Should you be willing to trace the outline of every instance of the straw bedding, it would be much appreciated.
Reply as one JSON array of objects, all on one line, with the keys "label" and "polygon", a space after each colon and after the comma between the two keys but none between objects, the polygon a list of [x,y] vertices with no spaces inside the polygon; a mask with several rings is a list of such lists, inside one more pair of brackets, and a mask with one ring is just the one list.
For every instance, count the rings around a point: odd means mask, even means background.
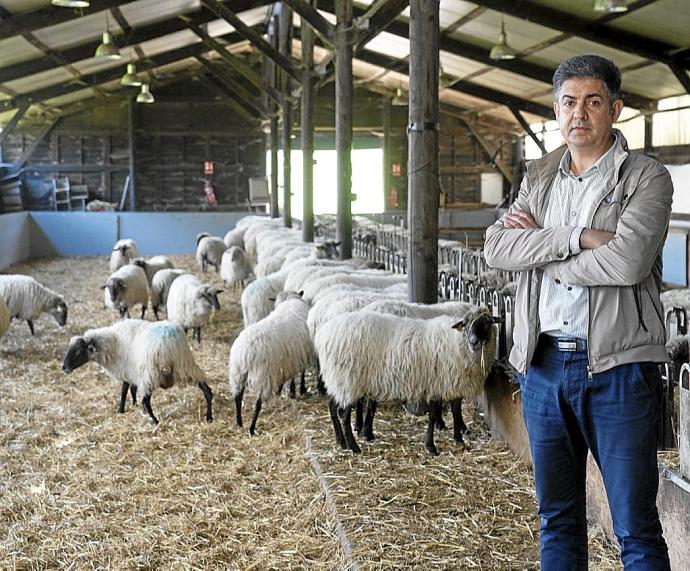
[{"label": "straw bedding", "polygon": [[[381,406],[374,428],[379,439],[356,457],[335,448],[325,400],[315,395],[292,402],[285,398],[270,401],[263,409],[254,439],[235,426],[227,386],[228,348],[242,327],[238,293],[227,291],[220,295],[222,308],[202,334],[203,345],[191,344],[197,363],[209,376],[214,393],[214,423],[203,422],[204,398],[196,387],[179,387],[153,392],[152,404],[161,424],[154,428],[140,408],[128,401],[125,415],[117,414],[119,387],[90,363],[68,376],[59,369],[69,338],[88,328],[112,323],[116,315],[103,307],[100,289],[108,274],[107,258],[75,258],[32,261],[5,271],[29,274],[64,295],[69,306],[69,319],[64,331],[47,315],[37,321],[33,339],[25,323],[14,323],[0,342],[0,569],[88,568],[141,569],[448,569],[538,569],[538,522],[530,471],[501,443],[491,440],[479,413],[471,407],[465,412],[470,430],[467,449],[454,445],[450,431],[436,435],[441,456],[432,459],[422,447],[424,421],[404,415],[396,405]],[[590,531],[590,569],[614,569],[617,565],[616,551],[599,532]],[[172,257],[176,265],[199,273],[192,256]],[[206,277],[220,286],[215,272]]]}]

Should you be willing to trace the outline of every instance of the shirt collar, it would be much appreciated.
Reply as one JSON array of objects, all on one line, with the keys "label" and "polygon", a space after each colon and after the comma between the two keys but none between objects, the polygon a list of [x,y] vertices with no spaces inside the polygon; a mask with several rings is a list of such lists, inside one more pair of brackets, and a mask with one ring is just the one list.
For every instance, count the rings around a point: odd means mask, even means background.
[{"label": "shirt collar", "polygon": [[[613,129],[612,132],[614,137],[614,141],[611,147],[599,158],[597,162],[581,174],[580,177],[585,177],[594,172],[594,169],[604,178],[612,174],[615,166],[620,164],[628,155],[627,148],[622,135],[617,129]],[[570,170],[571,155],[569,150],[566,150],[561,159],[559,166],[559,171],[562,175],[569,176],[574,176]]]}]

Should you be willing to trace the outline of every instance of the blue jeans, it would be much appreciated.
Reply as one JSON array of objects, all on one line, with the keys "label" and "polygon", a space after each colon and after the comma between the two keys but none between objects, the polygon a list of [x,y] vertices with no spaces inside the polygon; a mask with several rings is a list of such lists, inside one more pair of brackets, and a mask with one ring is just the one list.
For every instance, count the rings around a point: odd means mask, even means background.
[{"label": "blue jeans", "polygon": [[615,533],[621,548],[621,555],[626,571],[653,570],[670,570],[667,547],[663,537],[656,504],[659,477],[656,453],[656,438],[660,383],[659,367],[650,363],[633,363],[619,366],[588,378],[587,351],[561,352],[544,342],[542,335],[526,375],[520,377],[524,417],[528,432],[533,462],[540,523],[541,564],[544,571],[586,570],[588,561],[585,487],[587,453],[589,448],[601,472],[608,498]]}]

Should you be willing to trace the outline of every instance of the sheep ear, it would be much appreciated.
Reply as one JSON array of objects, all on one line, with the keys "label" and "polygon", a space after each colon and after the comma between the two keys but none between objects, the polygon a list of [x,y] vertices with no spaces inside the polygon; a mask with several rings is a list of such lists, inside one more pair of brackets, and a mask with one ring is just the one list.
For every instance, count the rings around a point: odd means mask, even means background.
[{"label": "sheep ear", "polygon": [[456,323],[452,326],[452,328],[458,330],[456,331],[461,331],[466,327],[466,323],[465,319],[462,319]]},{"label": "sheep ear", "polygon": [[221,289],[217,289],[216,291],[216,295],[221,293],[225,290]]},{"label": "sheep ear", "polygon": [[92,339],[88,341],[87,347],[90,353],[97,353],[99,349],[98,345],[95,339]]},{"label": "sheep ear", "polygon": [[269,301],[274,302],[276,301],[276,299],[274,296],[273,298],[269,298]]},{"label": "sheep ear", "polygon": [[301,297],[303,297],[304,293],[303,289],[302,291],[298,292],[298,295]]},{"label": "sheep ear", "polygon": [[107,285],[104,285],[100,286],[101,291],[102,290],[105,290],[107,287]]},{"label": "sheep ear", "polygon": [[342,241],[337,241],[339,242],[335,242],[334,245],[335,246],[337,247],[341,245]]}]

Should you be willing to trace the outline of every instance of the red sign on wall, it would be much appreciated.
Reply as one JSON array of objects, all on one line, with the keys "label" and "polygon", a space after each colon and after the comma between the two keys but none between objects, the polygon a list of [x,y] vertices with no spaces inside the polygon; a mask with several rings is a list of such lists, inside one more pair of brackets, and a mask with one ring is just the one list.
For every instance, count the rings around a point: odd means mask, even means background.
[{"label": "red sign on wall", "polygon": [[214,173],[214,162],[210,160],[204,160],[203,163],[203,174],[206,176],[212,176]]}]

